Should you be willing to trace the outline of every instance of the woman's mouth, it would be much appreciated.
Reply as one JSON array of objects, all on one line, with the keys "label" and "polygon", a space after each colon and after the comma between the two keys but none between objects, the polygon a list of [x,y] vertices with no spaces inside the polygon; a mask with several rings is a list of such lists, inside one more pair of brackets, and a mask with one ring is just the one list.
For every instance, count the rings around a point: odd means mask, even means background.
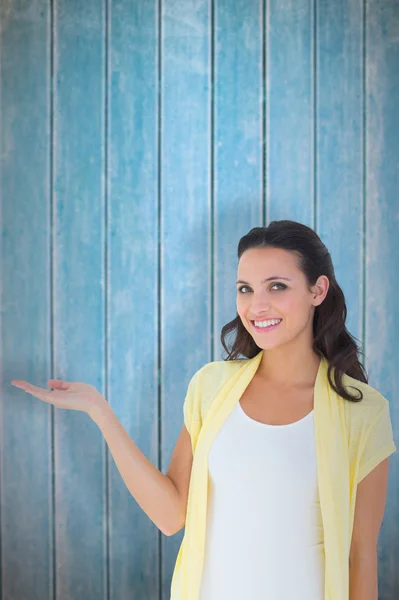
[{"label": "woman's mouth", "polygon": [[251,323],[254,329],[258,332],[268,332],[273,330],[277,328],[280,323],[281,323],[282,319],[269,319],[271,320],[266,320],[261,322],[257,322],[255,325],[255,321],[251,321]]}]

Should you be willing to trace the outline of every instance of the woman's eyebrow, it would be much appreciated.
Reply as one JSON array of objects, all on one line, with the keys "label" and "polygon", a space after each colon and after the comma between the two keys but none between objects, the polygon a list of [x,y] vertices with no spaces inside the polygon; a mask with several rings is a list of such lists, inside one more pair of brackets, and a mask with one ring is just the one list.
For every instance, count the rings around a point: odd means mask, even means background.
[{"label": "woman's eyebrow", "polygon": [[[288,281],[292,281],[290,278],[278,276],[272,276],[268,278],[267,278],[260,282],[262,283],[273,280],[278,279],[286,280]],[[249,284],[249,282],[242,280],[237,280],[236,284],[240,283]]]}]

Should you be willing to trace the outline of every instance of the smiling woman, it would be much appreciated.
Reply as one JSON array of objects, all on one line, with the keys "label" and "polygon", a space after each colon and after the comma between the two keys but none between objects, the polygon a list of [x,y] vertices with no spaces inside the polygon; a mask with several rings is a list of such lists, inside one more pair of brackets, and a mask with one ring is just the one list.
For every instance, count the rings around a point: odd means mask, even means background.
[{"label": "smiling woman", "polygon": [[[337,282],[329,252],[315,231],[300,223],[285,220],[252,229],[238,244],[237,316],[222,328],[221,339],[228,358],[207,364],[192,376],[184,405],[184,421],[191,440],[193,457],[184,533],[173,576],[171,600],[227,600],[273,598],[304,600],[350,600],[358,599],[374,600],[377,577],[376,546],[386,499],[388,456],[395,452],[388,401],[368,384],[366,372],[358,358],[359,348],[345,326],[346,306],[343,293]],[[178,458],[174,457],[169,470],[175,474]],[[229,348],[225,339],[232,333]]]},{"label": "smiling woman", "polygon": [[[297,356],[298,345],[306,348],[308,356],[314,363],[314,356],[326,356],[334,370],[334,378],[329,381],[336,391],[348,400],[356,401],[362,398],[348,392],[341,384],[343,372],[367,383],[366,371],[358,358],[361,351],[353,336],[348,331],[345,324],[347,309],[343,292],[336,279],[330,253],[315,231],[303,224],[288,220],[272,221],[266,228],[256,226],[240,239],[238,246],[237,297],[237,316],[221,329],[221,342],[227,354],[227,360],[234,360],[241,356],[252,358],[262,349],[269,350],[260,371],[270,379],[279,378],[278,372],[272,373],[274,357],[277,357],[277,365],[284,365],[283,374],[287,378],[287,360],[291,351]],[[272,328],[267,336],[258,335],[268,331],[254,326],[254,321],[263,321],[268,319],[281,319],[281,324]],[[233,340],[229,348],[226,343],[227,336],[233,334]],[[328,371],[331,377],[332,368]]]}]

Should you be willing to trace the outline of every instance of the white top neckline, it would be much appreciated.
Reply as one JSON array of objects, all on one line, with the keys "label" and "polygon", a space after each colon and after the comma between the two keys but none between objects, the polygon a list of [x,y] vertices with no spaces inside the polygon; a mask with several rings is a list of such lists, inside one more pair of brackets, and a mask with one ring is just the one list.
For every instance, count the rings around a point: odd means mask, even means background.
[{"label": "white top neckline", "polygon": [[256,425],[264,428],[283,429],[297,425],[302,423],[310,418],[313,418],[314,412],[314,408],[306,415],[302,418],[298,420],[291,423],[285,424],[275,425],[277,424],[271,424],[260,422],[248,416],[244,410],[241,405],[240,400],[237,403],[238,411],[247,421],[252,423]]}]

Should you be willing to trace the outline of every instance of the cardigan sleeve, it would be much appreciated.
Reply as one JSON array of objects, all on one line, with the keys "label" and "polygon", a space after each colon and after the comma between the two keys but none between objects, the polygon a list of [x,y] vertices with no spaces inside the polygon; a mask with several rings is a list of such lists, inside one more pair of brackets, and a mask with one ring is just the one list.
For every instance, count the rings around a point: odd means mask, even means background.
[{"label": "cardigan sleeve", "polygon": [[193,392],[195,373],[194,376],[190,379],[187,390],[183,405],[183,411],[184,423],[191,436],[191,425],[193,413],[193,400],[194,396]]},{"label": "cardigan sleeve", "polygon": [[389,402],[385,399],[384,405],[382,409],[370,425],[365,435],[365,440],[362,453],[361,452],[359,470],[358,483],[369,473],[383,460],[396,451],[396,446],[394,440],[390,415]]},{"label": "cardigan sleeve", "polygon": [[201,386],[200,384],[201,380],[200,375],[202,368],[196,371],[189,382],[183,406],[183,410],[184,424],[190,435],[192,443],[193,451],[195,447],[197,437],[202,424],[201,417],[201,408],[200,404],[201,396]]}]

